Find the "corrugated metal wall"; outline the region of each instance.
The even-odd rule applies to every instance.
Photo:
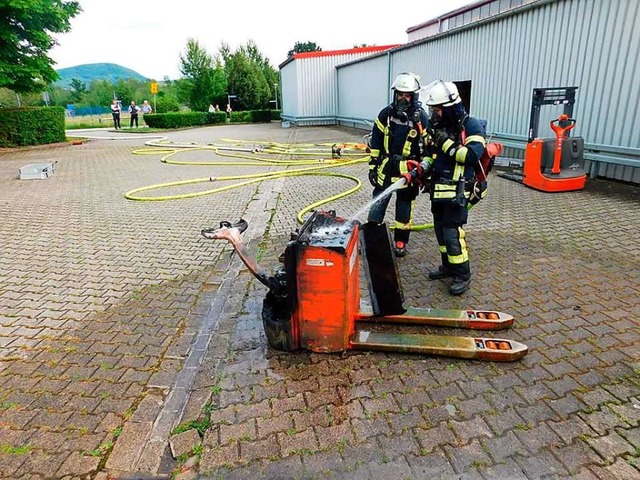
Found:
[[[293,122],[298,125],[312,125],[335,124],[338,113],[338,83],[336,77],[336,65],[349,62],[368,56],[370,52],[360,52],[358,53],[342,53],[334,55],[326,55],[303,58],[295,58],[280,68],[283,93],[283,101],[282,118]],[[296,100],[285,101],[285,95],[294,95]]]
[[[280,69],[280,84],[282,91],[281,99],[282,103],[281,110],[283,112],[298,112],[298,79],[297,64],[294,62],[289,62]]]
[[[374,102],[379,104],[365,111],[370,120],[384,104],[377,93],[372,93],[369,99],[363,98],[361,86],[375,75],[387,81],[389,69],[392,77],[403,71],[412,71],[420,75],[424,84],[438,78],[456,81],[472,81],[470,113],[489,120],[489,131],[525,137],[528,132],[532,90],[537,87],[578,86],[574,115],[578,123],[571,134],[585,138],[585,143],[640,149],[640,63],[637,58],[640,47],[640,2],[636,0],[559,0],[534,3],[513,12],[394,50],[389,53],[390,65],[382,65],[387,56],[378,56],[341,66],[338,70],[338,86],[340,97],[338,116],[350,116],[360,108],[355,102]],[[640,169],[609,165],[600,168],[601,175],[640,183]],[[547,122],[562,112],[560,107],[549,106],[542,108],[539,137],[553,137]]]
[[[384,54],[365,62],[359,62],[346,69],[338,69],[339,83],[338,91],[339,119],[340,123],[370,128],[381,108],[389,102],[388,94],[392,80],[389,79],[388,67],[389,63],[388,55]],[[369,119],[370,123],[363,123],[361,119]],[[342,84],[347,88],[339,88]]]

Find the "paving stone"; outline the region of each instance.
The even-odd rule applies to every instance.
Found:
[[[359,443],[382,434],[390,434],[392,430],[384,416],[379,416],[372,419],[355,419],[350,422],[357,442]]]
[[[514,459],[528,478],[539,478],[563,476],[569,475],[567,469],[559,462],[547,451],[543,451],[531,457],[521,457],[519,456]]]
[[[640,427],[635,427],[628,429],[617,429],[616,431],[628,442],[637,449],[640,448]]]
[[[563,440],[564,444],[571,444],[577,438],[590,435],[595,435],[594,430],[578,416],[573,416],[565,420],[555,422],[551,421],[546,424],[550,428]]]
[[[295,433],[291,432],[277,434],[278,443],[281,445],[282,456],[286,456],[294,454],[302,450],[309,451],[314,451],[318,449],[319,445],[314,432],[313,428],[309,428],[302,432]]]
[[[369,464],[368,468],[371,476],[368,478],[388,478],[392,477],[399,478],[410,478],[412,474],[411,468],[403,456],[392,460],[388,460],[384,458]]]
[[[609,406],[605,406],[601,410],[588,413],[579,413],[579,417],[583,419],[592,429],[600,435],[603,435],[615,427],[627,427],[630,425],[619,417]]]
[[[456,472],[464,474],[470,472],[471,470],[475,471],[480,468],[489,466],[492,462],[488,455],[487,455],[478,441],[474,440],[468,445],[460,447],[454,447],[447,445],[442,447],[446,454],[450,459],[451,464]]]
[[[152,426],[151,422],[132,422],[126,424],[107,461],[106,468],[113,469],[126,470],[134,471],[136,462],[146,443],[151,432]]]
[[[441,450],[438,449],[433,452],[418,456],[410,455],[406,455],[405,458],[411,469],[412,475],[407,478],[446,478],[449,476],[456,476],[455,471]]]
[[[408,431],[400,434],[393,434],[389,436],[379,436],[378,441],[386,456],[390,458],[394,458],[401,455],[410,454],[414,454],[416,455],[420,453],[420,447],[412,431]]]
[[[557,399],[550,399],[545,402],[560,418],[565,418],[585,408],[585,404],[583,403],[572,394],[568,394],[567,396]]]
[[[492,458],[497,463],[501,463],[510,457],[512,457],[518,454],[525,456],[527,453],[526,449],[512,432],[508,432],[503,436],[499,437],[481,438],[480,442],[484,449]]]
[[[443,422],[438,425],[437,427],[425,430],[421,429],[417,429],[414,431],[415,435],[419,442],[423,452],[427,453],[435,450],[435,447],[441,447],[448,444],[451,445],[456,445],[456,439],[451,429]]]
[[[522,470],[521,467],[516,464],[514,460],[510,459],[506,459],[505,461],[499,464],[486,467],[481,467],[479,471],[485,479],[492,480],[498,480],[502,479],[507,480],[527,480],[532,477],[527,477]]]
[[[551,448],[551,451],[555,456],[564,466],[569,473],[570,474],[574,474],[587,466],[596,464],[601,460],[592,449],[582,442],[577,442],[569,445],[561,446],[557,448]]]
[[[221,446],[231,442],[235,442],[239,440],[252,440],[257,438],[256,423],[254,420],[250,420],[237,424],[223,425],[219,426],[220,438]]]
[[[609,408],[617,415],[623,420],[630,425],[637,425],[640,421],[640,400],[637,400],[619,405],[611,405]]]
[[[244,440],[240,441],[240,454],[239,459],[242,461],[252,461],[258,459],[266,459],[280,457],[280,448],[276,440],[275,434],[260,440],[254,441]]]
[[[558,446],[563,444],[560,438],[545,422],[532,428],[528,428],[518,429],[514,431],[515,435],[526,448],[533,454],[537,454],[541,449],[552,446]]]
[[[636,465],[635,467],[631,465],[622,458],[617,458],[611,465],[603,466],[594,466],[590,467],[598,479],[607,480],[636,480],[640,474],[640,470]]]
[[[624,438],[615,431],[600,437],[586,439],[587,443],[605,460],[614,458],[623,454],[635,452],[635,450]]]
[[[490,427],[496,436],[501,436],[506,431],[513,430],[514,428],[526,426],[526,421],[512,408],[506,408],[505,410],[482,417]]]
[[[173,457],[176,458],[180,457],[184,455],[189,455],[193,450],[195,448],[201,445],[201,438],[196,429],[192,429],[170,436],[169,443]]]
[[[449,423],[450,428],[454,431],[460,445],[465,445],[469,443],[472,438],[483,437],[492,438],[493,434],[490,428],[481,417],[474,417],[473,419],[461,422],[453,420]]]

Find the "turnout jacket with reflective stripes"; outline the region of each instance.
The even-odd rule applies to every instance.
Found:
[[[402,160],[413,159],[419,161],[422,157],[422,147],[426,139],[426,127],[428,118],[424,109],[419,105],[413,105],[408,111],[406,122],[393,115],[393,106],[389,105],[380,111],[372,129],[370,144],[371,155],[369,164],[371,169],[378,169],[378,184],[383,185],[385,177],[392,183],[399,179],[400,175],[407,172],[406,161],[399,161],[400,156]],[[419,112],[420,122],[414,122],[415,112]]]
[[[432,144],[428,147],[428,155],[433,159],[432,182],[440,183],[441,180],[457,181],[461,175],[468,180],[474,179],[475,173],[475,168],[480,160],[486,146],[485,131],[480,121],[474,117],[468,117],[462,122],[463,130],[455,135],[449,132],[453,143],[458,145],[452,155],[448,155],[443,152],[451,150],[451,145],[443,144],[443,150]]]

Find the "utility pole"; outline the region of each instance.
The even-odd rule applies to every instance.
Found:
[[[275,109],[278,110],[278,83],[274,83],[275,93]]]

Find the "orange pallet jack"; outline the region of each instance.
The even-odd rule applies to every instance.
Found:
[[[337,217],[334,211],[315,211],[292,237],[280,259],[283,265],[271,276],[248,255],[240,234],[249,226],[244,219],[235,224],[221,222],[220,228],[201,230],[205,238],[226,240],[231,243],[241,259],[255,277],[269,289],[263,302],[262,319],[269,345],[277,350],[292,351],[303,349],[325,353],[352,350],[372,350],[427,354],[467,359],[494,361],[515,361],[527,354],[527,346],[515,341],[497,338],[447,336],[385,331],[381,324],[427,325],[482,330],[501,330],[513,325],[513,317],[504,313],[487,310],[450,310],[426,308],[405,308],[396,259],[393,253],[391,236],[387,224],[367,223],[363,225]],[[361,249],[363,254],[372,306],[372,312],[360,312],[359,257]]]
[[[575,92],[578,87],[561,87],[557,88],[535,88],[533,94],[528,143],[525,150],[523,173],[504,173],[499,176],[518,181],[534,189],[546,192],[560,192],[580,190],[584,188],[587,177],[584,167],[583,151],[584,147],[584,140],[580,137],[569,137],[569,131],[575,127],[576,120],[571,117],[575,100]],[[544,105],[564,105],[564,113],[550,123],[550,128],[555,134],[555,138],[537,138],[540,113],[540,108]]]

